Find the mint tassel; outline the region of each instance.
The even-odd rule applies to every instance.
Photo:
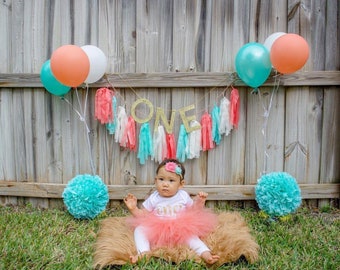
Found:
[[[213,141],[218,145],[220,144],[221,140],[221,135],[219,131],[220,121],[220,109],[216,104],[213,109],[211,114],[212,118],[212,133]]]
[[[184,162],[186,159],[188,155],[189,150],[188,149],[188,135],[185,128],[184,124],[181,124],[178,139],[177,148],[177,152],[176,157],[180,162]]]
[[[112,101],[113,120],[112,122],[106,124],[106,127],[109,132],[110,135],[111,133],[111,135],[115,133],[117,122],[117,101],[115,96],[113,96]]]
[[[149,123],[146,123],[142,124],[139,135],[139,145],[137,158],[140,159],[140,164],[145,164],[145,162],[148,158],[148,156],[154,156],[153,149],[153,144],[150,129]]]

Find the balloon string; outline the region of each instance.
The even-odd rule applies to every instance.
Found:
[[[89,88],[88,84],[86,82],[86,92],[84,104],[84,117],[85,121],[84,121],[86,129],[86,135],[88,150],[89,155],[90,159],[90,163],[92,171],[92,174],[95,175],[95,168],[94,164],[92,151],[90,139],[90,130],[87,124],[86,119],[86,114],[85,116],[87,109],[87,102],[88,98]]]
[[[75,90],[79,107],[80,112],[76,109],[74,108],[73,104],[68,101],[65,97],[62,98],[72,109],[79,117],[80,121],[84,123],[84,128],[88,151],[90,159],[90,164],[93,176],[94,174],[95,176],[95,168],[92,154],[91,147],[90,139],[89,134],[90,134],[90,130],[86,121],[86,114],[85,116],[86,110],[86,106],[88,94],[88,86],[87,84],[85,99],[84,110],[82,110],[82,108],[78,92],[77,88],[75,88]]]
[[[267,134],[268,120],[269,118],[274,96],[278,90],[280,81],[280,78],[277,74],[273,77],[275,78],[274,85],[273,89],[272,90],[268,106],[266,107],[262,99],[262,95],[259,88],[258,87],[257,91],[259,95],[260,104],[261,104],[264,110],[263,117],[264,117],[263,122],[262,129],[261,131],[263,136],[264,146],[263,144],[264,149],[263,162],[263,170],[261,174],[262,175],[266,174],[267,172],[268,161],[269,155],[267,151],[267,144],[268,146],[267,138]]]

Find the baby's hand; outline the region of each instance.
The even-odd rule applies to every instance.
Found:
[[[208,195],[208,193],[202,191],[197,194],[198,198],[206,200],[206,199]]]
[[[137,199],[134,195],[129,193],[125,198],[124,196],[124,203],[125,203],[127,207],[130,211],[135,209],[137,206]]]
[[[196,195],[196,203],[203,206],[205,203],[206,199],[208,195],[208,193],[202,191],[200,192]]]

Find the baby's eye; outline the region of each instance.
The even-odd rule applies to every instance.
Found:
[[[171,184],[172,183],[176,181],[172,179],[171,179],[169,180]]]
[[[159,181],[163,181],[165,179],[161,178],[158,178]]]

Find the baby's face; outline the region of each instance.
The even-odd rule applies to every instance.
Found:
[[[176,174],[177,173],[167,171],[164,166],[159,169],[159,170],[155,178],[155,185],[157,190],[162,197],[170,197],[175,195],[179,189],[183,187],[184,183],[184,179],[182,181],[180,175]]]

